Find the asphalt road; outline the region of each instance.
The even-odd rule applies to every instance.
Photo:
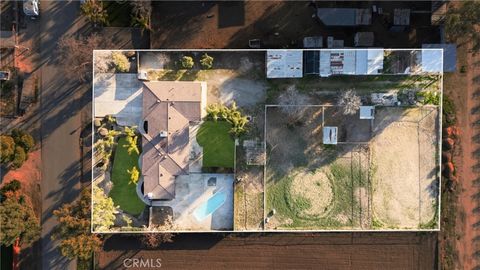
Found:
[[[57,223],[52,212],[64,203],[74,201],[80,193],[80,151],[79,144],[81,125],[81,110],[85,110],[86,93],[90,85],[67,80],[64,75],[65,71],[64,67],[57,57],[57,42],[61,37],[77,33],[83,22],[77,20],[79,13],[79,2],[54,2],[42,1],[41,6],[41,16],[37,21],[41,37],[39,47],[39,56],[36,61],[40,69],[41,79],[40,109],[40,132],[42,151],[43,175],[41,186],[43,200],[41,221],[42,225],[41,242],[42,269],[75,269],[76,263],[63,258],[57,249],[58,241],[51,240],[52,230]]]

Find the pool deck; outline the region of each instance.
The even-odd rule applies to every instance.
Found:
[[[168,206],[172,207],[174,214],[174,231],[192,231],[233,230],[233,174],[200,174],[192,173],[188,175],[177,176],[176,180],[175,195],[175,199],[168,201],[159,201],[153,202],[153,206]],[[202,221],[198,221],[193,214],[198,207],[212,197],[215,192],[223,192],[227,195],[224,203],[215,211]],[[210,177],[216,177],[216,186],[208,186],[207,182]]]

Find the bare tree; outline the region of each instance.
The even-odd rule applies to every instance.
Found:
[[[167,233],[156,232],[152,233],[146,233],[141,235],[141,242],[148,248],[155,248],[159,247],[162,243],[166,243],[173,242],[173,240],[174,234],[170,233]]]
[[[65,68],[67,76],[77,79],[81,81],[86,81],[91,76],[92,70],[92,60],[93,50],[100,48],[100,44],[102,44],[106,47],[113,47],[110,40],[102,40],[100,36],[95,34],[85,37],[76,38],[72,36],[62,38],[58,43],[58,47],[60,52],[60,56]]]
[[[166,218],[163,224],[149,225],[149,229],[154,232],[142,234],[141,238],[140,238],[142,242],[146,247],[151,248],[155,248],[159,246],[163,243],[173,242],[173,237],[174,239],[175,234],[164,232],[167,231],[173,231],[177,229],[173,221],[173,217],[170,215],[166,217]]]
[[[342,107],[343,109],[343,113],[346,115],[351,115],[356,113],[359,109],[361,105],[361,99],[356,93],[354,90],[350,90],[343,92],[340,96],[338,100],[337,105]]]
[[[111,51],[96,51],[94,55],[94,65],[95,73],[104,73],[113,72],[113,64],[112,55]]]
[[[307,107],[298,105],[306,105],[310,104],[310,98],[306,95],[298,92],[295,86],[296,85],[292,85],[287,87],[286,91],[278,97],[278,104],[282,106],[280,108],[282,112],[286,113],[289,117],[291,121],[295,121],[299,119],[303,114]]]

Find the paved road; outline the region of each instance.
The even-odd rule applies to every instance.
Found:
[[[41,72],[40,119],[41,123],[40,132],[42,147],[43,177],[41,187],[43,200],[42,211],[42,231],[41,235],[42,269],[75,269],[75,263],[62,257],[57,248],[58,241],[51,241],[52,230],[56,224],[52,211],[64,203],[72,201],[79,196],[80,186],[80,154],[79,143],[81,124],[81,111],[85,105],[85,94],[89,85],[83,85],[65,79],[63,66],[57,59],[56,48],[58,40],[63,36],[77,32],[81,23],[73,19],[79,16],[79,2],[52,2],[42,1],[41,6],[41,17],[38,21],[41,38],[40,43],[40,55],[36,60]]]

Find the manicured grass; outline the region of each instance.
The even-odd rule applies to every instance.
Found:
[[[233,168],[234,164],[234,141],[229,133],[231,126],[227,121],[205,121],[201,126],[197,134],[197,141],[203,148],[203,167],[214,167]]]
[[[135,153],[128,154],[127,149],[124,145],[129,145],[124,137],[120,138],[116,148],[111,178],[113,183],[113,187],[109,195],[113,200],[114,204],[119,206],[123,210],[128,213],[134,215],[140,214],[146,205],[138,198],[136,191],[136,186],[133,184],[129,184],[130,176],[127,171],[132,169],[135,165],[139,171],[138,164],[139,155]]]

